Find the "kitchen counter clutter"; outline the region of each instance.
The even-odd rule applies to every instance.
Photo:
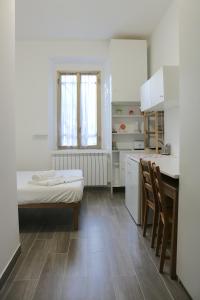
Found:
[[[160,167],[161,173],[175,179],[178,179],[180,174],[179,167],[179,159],[177,156],[171,155],[152,154],[140,153],[136,153],[134,154],[130,154],[128,157],[137,162],[139,162],[141,158],[145,160],[150,160],[148,161],[155,162]]]

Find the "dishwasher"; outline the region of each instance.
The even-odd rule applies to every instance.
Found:
[[[140,173],[139,162],[135,161],[131,156],[127,156],[126,162],[125,183],[125,204],[130,213],[134,220],[137,225],[141,225],[141,197],[140,192],[141,194],[140,179]]]

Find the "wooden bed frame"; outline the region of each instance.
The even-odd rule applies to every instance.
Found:
[[[19,204],[18,207],[21,208],[72,208],[73,212],[73,218],[72,223],[73,221],[73,226],[74,230],[78,230],[79,226],[79,219],[80,203],[82,202],[78,201],[80,202],[64,203],[41,203],[23,204]]]

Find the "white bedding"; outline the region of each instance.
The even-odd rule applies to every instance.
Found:
[[[27,182],[32,181],[32,175],[33,175],[39,172],[29,171],[22,171],[17,173],[17,192],[18,204],[44,203],[69,203],[81,201],[83,193],[84,184],[83,180],[51,186],[44,186],[34,185]],[[60,170],[56,172],[56,176],[73,177],[75,176],[82,177],[83,175],[81,170]]]

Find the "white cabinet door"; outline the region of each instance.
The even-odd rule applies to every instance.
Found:
[[[161,103],[162,102],[164,102],[164,90],[163,73],[163,69],[161,69],[155,73],[150,79],[150,93],[151,103],[151,107],[153,107]]]
[[[165,107],[168,108],[177,107],[179,104],[179,70],[178,66],[166,66],[168,67],[163,67],[163,73],[164,97]]]
[[[150,88],[150,82],[149,80],[145,82],[142,86],[140,90],[141,107],[141,111],[145,111],[149,109],[151,107],[151,103]]]
[[[120,151],[120,182],[121,186],[125,186],[125,175],[126,165],[127,155],[133,153],[130,151]]]
[[[139,163],[133,160],[129,159],[127,161],[126,174],[125,203],[136,224],[140,224],[140,191],[139,172]]]
[[[164,110],[164,108],[173,107],[178,106],[179,102],[179,70],[178,66],[164,66],[153,75],[141,88],[141,107],[142,111],[155,110],[153,111],[160,110]],[[147,95],[149,95],[147,100]]]
[[[111,69],[112,83],[112,102],[121,102],[123,101],[128,102],[130,101],[137,102],[140,100],[140,87],[143,82],[147,79],[147,46],[145,40],[122,40],[114,39],[111,40],[109,52],[110,52]]]

